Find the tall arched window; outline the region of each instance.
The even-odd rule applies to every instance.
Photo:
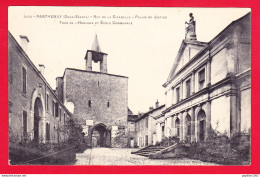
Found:
[[[206,126],[206,115],[204,110],[200,110],[198,114],[198,126],[199,130],[198,128],[199,134],[199,139],[200,141],[204,141],[205,140]]]
[[[191,118],[189,114],[188,113],[185,120],[186,126],[186,138],[188,142],[191,142]]]

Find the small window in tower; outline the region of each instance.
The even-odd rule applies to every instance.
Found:
[[[110,104],[108,100],[107,105],[107,107],[110,107]]]
[[[100,85],[99,80],[98,82],[98,88]]]
[[[88,103],[89,108],[91,108],[91,100],[89,100]]]

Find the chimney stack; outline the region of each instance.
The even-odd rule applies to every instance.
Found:
[[[21,42],[21,46],[25,53],[29,52],[28,51],[28,46],[29,40],[27,36],[21,35],[20,34]]]
[[[158,98],[155,104],[155,108],[158,108],[159,106]]]
[[[42,75],[44,76],[44,74],[45,66],[43,64],[39,64],[39,69]]]

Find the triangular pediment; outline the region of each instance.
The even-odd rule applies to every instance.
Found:
[[[175,59],[169,75],[167,81],[171,80],[180,69],[184,66],[200,51],[207,45],[207,43],[196,41],[183,40],[180,47],[176,57]]]

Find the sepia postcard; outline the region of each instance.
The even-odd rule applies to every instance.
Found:
[[[136,7],[89,7],[35,6],[9,6],[8,11],[8,109],[9,165],[80,165],[119,166],[130,165],[201,166],[240,165],[247,166],[251,164],[251,8],[188,8]]]

